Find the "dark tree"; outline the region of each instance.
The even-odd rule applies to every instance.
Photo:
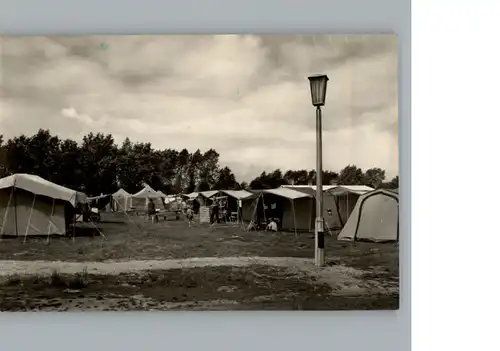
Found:
[[[210,149],[204,152],[197,150],[192,154],[186,149],[179,151],[171,149],[155,150],[150,143],[135,143],[126,138],[120,146],[116,145],[113,136],[100,133],[86,135],[80,143],[71,139],[61,140],[57,135],[51,135],[49,130],[41,130],[31,136],[21,135],[7,140],[0,134],[0,178],[15,173],[26,173],[35,174],[61,185],[93,195],[108,194],[114,192],[120,187],[131,193],[139,191],[145,182],[155,189],[168,193],[231,189],[269,189],[288,184],[304,185],[316,183],[316,172],[312,170],[288,170],[283,172],[279,169],[269,172],[264,171],[249,183],[243,182],[239,185],[231,168],[219,165],[219,155],[216,150]],[[365,173],[354,165],[349,165],[339,173],[328,170],[323,171],[323,185],[333,183],[354,185],[365,184],[375,187],[395,189],[399,187],[399,180],[397,176],[389,182],[384,182],[386,172],[379,168],[368,169]]]
[[[364,175],[364,184],[373,188],[377,188],[382,184],[385,179],[385,171],[380,168],[373,168],[366,170],[366,171]]]
[[[239,189],[239,185],[237,182],[235,177],[230,168],[226,166],[221,170],[220,170],[218,179],[214,187],[214,189],[219,190],[219,189],[230,190],[237,190]]]
[[[364,185],[364,175],[362,169],[354,165],[349,165],[347,166],[341,170],[339,177],[338,184],[341,185]]]

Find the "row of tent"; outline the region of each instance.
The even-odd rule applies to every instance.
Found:
[[[324,208],[323,217],[328,230],[342,230],[337,238],[344,240],[395,241],[399,241],[399,195],[397,190],[376,190],[368,186],[356,185],[329,185],[323,187],[323,198]],[[230,200],[227,205],[231,211],[238,211],[238,216],[244,221],[266,222],[267,217],[278,218],[282,229],[313,232],[316,215],[316,187],[311,185],[285,185],[278,188],[272,189],[245,191],[247,190],[228,190],[197,192],[186,195],[189,200],[199,202],[200,206],[206,206],[222,196],[227,196]]]
[[[236,191],[232,190],[210,191],[187,194],[189,200],[198,202],[202,206],[210,205],[213,200],[225,195],[237,201],[239,200],[241,205],[240,214],[242,220],[247,221],[255,220],[259,217],[265,221],[267,217],[279,217],[282,228],[287,230],[310,231],[314,229],[314,223],[316,215],[315,198],[316,186],[301,186],[285,185],[278,188],[272,189],[246,191],[242,190]],[[334,229],[342,228],[353,210],[360,195],[374,190],[372,187],[356,186],[323,186],[324,217],[329,228]],[[235,201],[229,201],[229,207],[234,211],[238,210]]]
[[[105,196],[109,196],[111,205],[113,211],[130,211],[136,209],[143,209],[146,207],[149,200],[153,201],[155,204],[155,208],[164,209],[166,204],[168,204],[172,199],[172,195],[167,195],[158,190],[154,190],[151,186],[144,184],[144,188],[135,194],[131,194],[121,188],[112,195],[102,195]]]
[[[215,190],[184,195],[167,195],[146,185],[139,193],[131,194],[122,189],[111,195],[91,198],[82,193],[48,181],[38,176],[27,174],[16,174],[0,179],[0,235],[16,235],[65,234],[79,208],[84,204],[106,197],[112,198],[111,204],[116,211],[125,211],[141,208],[147,204],[148,199],[152,199],[158,208],[173,201],[177,202],[181,196],[188,202],[196,203],[200,206],[208,206],[221,197],[226,197],[229,210],[237,212],[240,221],[262,221],[269,217],[279,218],[282,229],[300,231],[313,231],[315,216],[315,186],[286,185],[275,189],[255,190]],[[339,239],[359,239],[377,241],[399,241],[399,196],[397,191],[377,190],[364,186],[330,185],[323,188],[324,211],[323,216],[328,229],[341,229]]]

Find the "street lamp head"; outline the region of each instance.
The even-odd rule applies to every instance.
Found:
[[[316,75],[308,77],[310,84],[312,102],[313,106],[319,107],[325,105],[327,83],[328,79],[327,75],[321,74],[323,75]]]

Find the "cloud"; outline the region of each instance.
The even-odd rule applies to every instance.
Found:
[[[249,180],[265,170],[315,168],[315,112],[311,104],[307,75],[325,72],[330,78],[323,116],[324,168],[338,171],[347,164],[355,164],[364,168],[375,166],[386,169],[389,177],[398,173],[398,151],[397,44],[394,36],[223,36],[99,36],[77,37],[1,37],[0,132],[9,137],[24,133],[34,133],[40,128],[47,128],[63,137],[79,139],[88,132],[112,133],[119,143],[127,136],[133,140],[151,142],[155,148],[186,148],[190,150],[214,148],[221,154],[221,163],[230,165],[239,180]]]

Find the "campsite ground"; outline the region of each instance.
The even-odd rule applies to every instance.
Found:
[[[185,221],[162,221],[157,224],[152,224],[139,217],[131,217],[133,224],[125,215],[105,215],[99,228],[104,236],[79,236],[74,239],[52,238],[49,243],[45,238],[28,238],[26,242],[18,238],[1,239],[0,248],[0,310],[146,310],[193,309],[398,309],[399,291],[398,247],[393,244],[356,243],[339,242],[333,237],[327,237],[325,252],[327,267],[315,268],[311,262],[314,255],[314,237],[312,233],[276,233],[246,232],[239,226],[217,226],[197,225],[190,229]]]

